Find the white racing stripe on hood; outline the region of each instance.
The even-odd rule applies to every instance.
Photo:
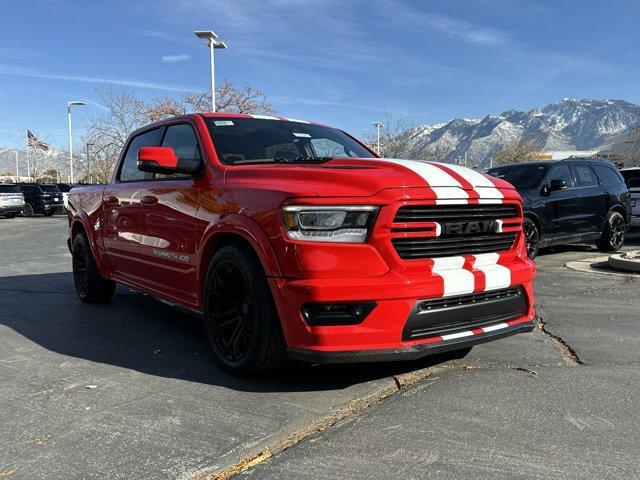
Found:
[[[396,159],[385,159],[376,159],[376,160],[396,164],[404,167],[412,171],[426,182],[436,195],[436,204],[467,204],[469,196],[460,183],[453,177],[446,172],[436,166],[426,162],[412,160]]]
[[[482,271],[485,276],[485,291],[511,287],[511,271],[505,266],[497,264],[500,257],[498,253],[485,253],[481,254],[475,255],[475,261],[473,265],[474,269]]]
[[[479,194],[479,203],[501,203],[495,201],[504,199],[503,194],[498,190],[491,180],[475,170],[457,165],[451,164],[443,164],[447,167],[462,177],[475,188],[473,189]]]

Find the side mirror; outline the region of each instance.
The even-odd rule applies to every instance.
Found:
[[[566,189],[567,188],[567,184],[565,180],[557,179],[552,179],[549,184],[548,189],[549,192]]]
[[[166,147],[143,147],[138,150],[138,155],[137,160],[138,170],[145,172],[154,173],[171,174],[177,172],[178,164],[178,158],[172,148]]]

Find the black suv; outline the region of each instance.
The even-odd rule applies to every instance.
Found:
[[[612,163],[594,159],[572,158],[566,160],[523,163],[502,166],[489,169],[488,174],[506,180],[515,187],[523,198],[524,218],[523,227],[529,256],[534,259],[540,248],[553,245],[594,241],[601,251],[617,251],[622,247],[629,222],[630,198],[624,179]]]
[[[24,216],[32,216],[35,214],[43,214],[46,216],[50,216],[56,213],[62,213],[64,210],[62,193],[56,185],[44,184],[36,184],[24,183],[19,186],[25,198],[25,208],[23,212]]]

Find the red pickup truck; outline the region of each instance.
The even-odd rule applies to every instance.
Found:
[[[223,113],[187,115],[147,125],[130,135],[109,185],[74,188],[69,195],[69,245],[73,258],[73,275],[79,299],[88,302],[107,301],[114,293],[116,281],[203,317],[212,349],[221,365],[235,374],[256,374],[273,368],[290,358],[313,362],[347,362],[412,359],[447,350],[467,350],[476,344],[534,329],[533,282],[536,265],[527,257],[522,231],[521,199],[510,184],[457,165],[380,158],[369,148],[345,132],[319,124],[280,117]]]

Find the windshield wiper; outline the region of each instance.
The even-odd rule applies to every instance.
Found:
[[[238,160],[233,162],[232,165],[247,164],[274,163],[322,163],[329,160],[333,159],[335,157],[323,157],[301,156],[295,157],[279,157],[260,159],[254,159]]]
[[[335,157],[324,157],[302,156],[298,156],[296,157],[274,157],[272,161],[279,163],[321,163],[332,159]]]

